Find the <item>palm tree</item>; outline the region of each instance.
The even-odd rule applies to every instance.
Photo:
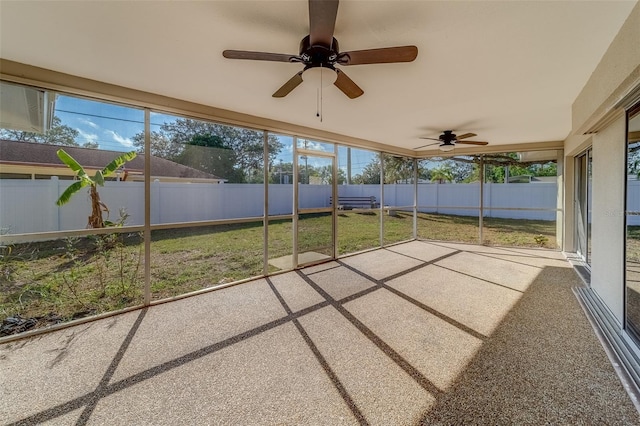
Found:
[[[71,184],[62,194],[56,203],[59,207],[68,203],[73,195],[86,186],[90,186],[90,193],[92,209],[91,214],[88,218],[88,228],[103,228],[107,225],[112,225],[109,221],[105,222],[102,215],[103,211],[109,212],[107,207],[100,199],[97,189],[97,185],[104,186],[104,178],[112,174],[126,163],[136,157],[136,151],[124,153],[116,158],[101,170],[97,170],[92,178],[89,176],[81,165],[70,155],[62,149],[57,151],[58,157],[75,173],[78,180]]]
[[[439,183],[451,182],[453,179],[453,173],[450,167],[442,165],[432,170],[431,171],[431,178],[432,182],[435,181]]]

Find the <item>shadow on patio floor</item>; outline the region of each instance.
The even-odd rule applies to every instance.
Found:
[[[422,418],[422,424],[622,424],[627,425],[640,423],[637,412],[621,385],[572,292],[571,287],[576,285],[575,272],[568,268],[545,267],[473,359],[449,390],[441,395],[435,405]]]

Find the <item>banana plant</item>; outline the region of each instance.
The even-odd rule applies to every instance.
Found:
[[[103,212],[109,213],[107,206],[101,201],[97,190],[97,186],[104,186],[105,177],[110,176],[127,162],[133,160],[136,156],[136,152],[134,151],[124,153],[116,158],[101,170],[97,170],[92,178],[89,176],[81,165],[70,155],[62,149],[58,149],[57,154],[61,161],[73,171],[74,171],[78,180],[71,184],[60,196],[56,203],[59,207],[69,202],[73,195],[85,187],[90,186],[89,190],[91,201],[91,214],[88,218],[88,228],[103,228],[106,226],[113,226],[113,223],[103,219]]]

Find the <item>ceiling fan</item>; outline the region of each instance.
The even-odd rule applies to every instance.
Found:
[[[309,34],[300,41],[299,55],[235,50],[226,50],[222,52],[225,58],[300,63],[304,65],[304,69],[297,73],[271,96],[279,98],[284,97],[300,84],[303,80],[303,73],[309,69],[322,68],[333,71],[335,80],[333,84],[351,99],[359,97],[365,92],[342,71],[335,66],[343,66],[384,63],[411,62],[417,57],[418,50],[416,46],[404,46],[352,51],[340,52],[338,41],[333,37],[339,0],[309,0],[309,19],[310,27]]]
[[[474,133],[466,133],[462,135],[458,136],[454,134],[452,130],[445,130],[439,137],[438,139],[426,137],[421,137],[421,139],[425,139],[432,140],[437,142],[430,143],[425,145],[414,148],[415,150],[438,144],[440,150],[445,152],[450,151],[454,149],[456,143],[460,144],[479,145],[485,146],[489,143],[484,141],[480,141],[460,140],[478,136]]]

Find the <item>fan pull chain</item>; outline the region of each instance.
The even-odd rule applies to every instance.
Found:
[[[320,87],[320,121],[322,124],[323,118],[323,71],[322,66],[321,64]]]
[[[320,111],[321,107],[320,106],[321,90],[322,84],[320,84],[320,86],[317,90],[316,112],[316,117],[320,117]],[[322,72],[321,74],[321,79],[322,77]]]
[[[324,121],[323,120],[323,110],[322,112],[323,104],[323,90],[322,92],[323,85],[323,74],[322,65],[320,65],[320,86],[317,90],[317,109],[316,116],[320,118],[320,122]]]

